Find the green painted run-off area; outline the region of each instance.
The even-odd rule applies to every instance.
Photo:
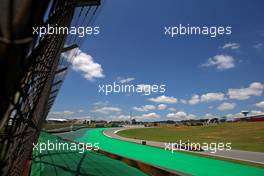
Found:
[[[206,158],[183,153],[166,151],[165,150],[148,146],[122,141],[104,136],[102,132],[106,129],[83,129],[81,130],[61,135],[63,137],[84,143],[100,143],[99,145],[100,149],[126,157],[154,165],[159,166],[191,175],[200,176],[264,176],[264,169],[256,167],[243,165],[219,160]],[[42,175],[60,175],[64,176],[71,175],[90,175],[113,176],[111,175],[120,176],[137,176],[146,175],[146,174],[135,168],[129,166],[121,161],[115,160],[101,154],[88,151],[82,154],[70,151],[46,151],[42,153],[35,151],[33,154],[33,163],[31,175],[33,176]],[[46,133],[42,133],[39,139],[39,142],[45,142],[48,140],[55,142],[66,142],[55,136]]]
[[[77,141],[82,142],[100,142],[100,149],[104,150],[123,156],[138,160],[155,165],[174,170],[178,171],[192,175],[201,176],[264,176],[264,169],[251,166],[248,166],[219,160],[206,158],[183,153],[176,152],[172,153],[163,149],[156,148],[123,141],[117,139],[109,138],[103,135],[103,129],[96,129],[92,130],[88,130],[82,137],[77,139]]]

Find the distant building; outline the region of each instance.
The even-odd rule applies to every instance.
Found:
[[[137,119],[132,119],[131,122],[132,125],[135,125],[137,123],[136,120]]]
[[[236,117],[234,121],[237,122],[242,122],[240,121],[249,122],[257,122],[264,121],[264,114],[260,115],[256,115],[241,117],[237,118]]]
[[[249,113],[249,111],[241,111],[242,114],[246,117]]]
[[[96,127],[105,127],[105,126],[107,123],[107,121],[101,120],[91,120],[90,122],[91,124],[95,124]]]

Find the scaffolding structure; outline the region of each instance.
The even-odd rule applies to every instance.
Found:
[[[63,27],[78,26],[86,26],[91,25],[98,12],[101,0],[44,0],[40,1],[28,0],[1,0],[0,13],[0,112],[0,175],[13,175],[17,176],[24,172],[27,164],[31,157],[33,145],[37,140],[40,133],[41,127],[47,116],[53,104],[62,84],[68,68],[69,62],[74,56],[85,38],[80,38],[76,35],[58,34],[46,34],[42,36],[33,33],[33,27],[40,26],[59,26]],[[65,58],[64,52],[72,52]]]

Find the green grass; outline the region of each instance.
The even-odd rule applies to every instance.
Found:
[[[131,129],[118,132],[118,135],[125,137],[146,140],[166,142],[178,142],[180,139],[184,142],[189,140],[191,142],[198,142],[200,143],[205,142],[209,143],[216,142],[222,142],[226,143],[231,142],[232,149],[236,149],[250,151],[264,152],[264,122],[243,122],[239,123],[224,123],[219,125],[209,126],[191,126],[169,127],[151,128]]]

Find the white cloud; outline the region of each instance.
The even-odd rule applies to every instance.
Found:
[[[156,109],[154,105],[143,105],[145,106],[137,107],[136,107],[131,108],[137,111],[144,112],[146,112],[151,110],[155,110]]]
[[[186,104],[187,102],[188,101],[184,99],[180,99],[180,101],[182,104]]]
[[[216,118],[218,117],[212,114],[208,113],[206,115],[205,113],[205,118],[207,119],[211,119]]]
[[[252,96],[261,96],[263,92],[264,88],[264,85],[262,83],[258,82],[254,82],[250,84],[249,87],[245,88],[235,89],[228,89],[228,93],[226,94],[228,94],[230,99],[243,100],[249,99]]]
[[[187,102],[192,105],[193,105],[197,104],[201,102],[205,102],[220,101],[225,99],[225,95],[223,93],[219,92],[215,93],[210,93],[202,94],[201,96],[197,94],[194,94],[190,100]]]
[[[201,95],[201,102],[205,102],[218,101],[224,100],[225,96],[224,98],[225,95],[223,93],[219,92],[215,93],[209,93]]]
[[[240,118],[244,116],[240,113],[235,113],[237,114],[228,114],[224,116],[228,118],[227,119],[231,120],[236,118]]]
[[[83,52],[79,49],[75,49],[63,54],[63,55],[72,65],[72,69],[76,71],[77,72],[81,72],[85,79],[90,80],[90,81],[99,78],[103,78],[104,76],[102,67],[98,62],[97,64],[91,56]]]
[[[119,77],[117,79],[119,83],[123,84],[128,83],[136,79],[132,77],[125,78]]]
[[[231,118],[237,117],[233,114],[226,114],[228,115],[224,115],[229,119],[233,119]]]
[[[106,107],[96,107],[90,112],[97,113],[105,114],[116,113],[120,113],[121,111],[121,109],[117,107],[114,107],[108,106]]]
[[[177,98],[172,97],[168,97],[164,95],[154,98],[149,98],[148,100],[153,102],[160,103],[170,104],[177,103]]]
[[[192,114],[188,114],[182,111],[178,111],[180,112],[170,113],[165,116],[168,118],[170,118],[176,120],[180,120],[178,121],[182,120],[185,120],[192,119],[196,118],[196,116]]]
[[[187,115],[185,112],[181,111],[178,112],[166,114],[168,115],[165,117],[172,118],[176,118],[185,119]]]
[[[57,115],[70,115],[75,113],[72,111],[67,110],[63,111],[60,112],[60,111],[55,112],[51,112],[52,114]]]
[[[108,116],[108,120],[111,121],[125,121],[130,120],[131,116],[129,115],[119,114],[121,115],[112,115]]]
[[[48,116],[46,120],[50,120],[55,121],[53,120],[57,121],[64,122],[68,121],[68,119],[60,118],[53,118],[49,116]]]
[[[92,105],[99,106],[105,106],[109,104],[109,102],[107,101],[100,101],[96,102]]]
[[[48,116],[49,119],[54,119],[52,118],[57,119],[67,119],[72,118],[72,117],[75,113],[75,112],[67,110],[63,111],[54,111],[49,113]]]
[[[187,118],[190,119],[195,119],[196,117],[196,115],[192,114],[188,114]]]
[[[131,117],[132,116],[126,115],[112,116],[108,116],[112,119],[117,120],[130,120],[132,118],[132,119],[136,119],[140,121],[148,120],[152,120],[151,121],[155,119],[160,118],[160,115],[156,113],[152,112],[150,113],[148,113],[140,115],[133,116]]]
[[[253,46],[253,47],[257,49],[261,49],[263,46],[263,44],[262,43],[258,43]]]
[[[199,95],[196,94],[195,93],[189,101],[188,100],[189,104],[194,105],[200,102],[200,98]]]
[[[263,111],[253,110],[249,113],[252,115],[263,115],[264,113]]]
[[[71,119],[75,119],[86,120],[91,120],[91,116],[73,116],[75,117],[71,117]]]
[[[228,49],[229,48],[233,50],[236,49],[240,48],[240,44],[238,43],[225,43],[227,44],[223,44],[225,45],[220,48],[224,49]]]
[[[232,56],[224,55],[217,55],[212,58],[209,58],[207,62],[201,65],[205,67],[210,67],[214,66],[219,70],[223,70],[230,69],[234,67],[235,67],[235,60]]]
[[[159,110],[165,110],[167,107],[167,105],[163,104],[159,104],[158,107]]]
[[[64,114],[70,114],[68,115],[73,114],[75,113],[71,111],[63,111]]]
[[[144,119],[149,119],[158,118],[161,116],[157,114],[152,112],[153,113],[144,114],[140,117]]]
[[[230,103],[224,102],[226,103],[223,103],[216,108],[220,111],[231,110],[235,108],[236,106],[236,104],[234,103]]]
[[[264,108],[264,101],[262,101],[260,102],[255,104],[256,106],[260,108]]]

